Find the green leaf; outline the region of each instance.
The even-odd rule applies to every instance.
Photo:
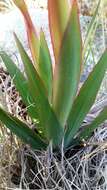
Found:
[[[25,0],[13,0],[13,1],[17,7],[21,12],[24,18],[25,24],[26,25],[26,29],[28,40],[28,44],[31,52],[32,58],[34,62],[36,69],[38,70],[39,53],[39,40],[38,36],[37,31],[33,23],[30,15],[28,9],[27,4]]]
[[[86,34],[86,38],[84,44],[83,52],[82,55],[84,61],[84,57],[87,50],[88,44],[89,46],[90,41],[92,38],[92,34],[94,33],[95,35],[96,25],[96,20],[98,13],[101,1],[102,0],[99,0],[98,3],[98,4],[95,11],[94,16],[93,16],[88,28],[88,30]],[[93,36],[94,38],[94,35]]]
[[[69,6],[67,0],[48,0],[48,7],[49,21],[49,25],[51,37],[52,41],[53,49],[55,57],[56,62],[57,61],[59,53],[59,51],[61,43],[65,29],[67,24],[69,13]]]
[[[82,139],[86,140],[91,136],[93,131],[101,124],[106,120],[107,120],[107,107],[105,107],[99,114],[92,122],[92,123],[87,126],[85,126],[85,128],[80,134],[78,139],[80,140],[84,140]]]
[[[55,68],[53,92],[53,108],[56,114],[58,119],[60,122],[62,126],[64,126],[66,122],[73,103],[75,96],[77,92],[78,85],[80,77],[81,65],[81,57],[82,47],[81,36],[79,20],[78,15],[78,8],[76,3],[74,1],[72,8],[66,30],[65,31],[61,46],[60,54],[59,55],[59,59],[57,64]]]
[[[47,146],[45,142],[43,142],[39,136],[30,129],[27,125],[16,118],[7,113],[3,110],[0,107],[0,121],[4,124],[5,124],[7,128],[8,128],[20,138],[26,143],[30,145],[32,148],[37,149],[46,149]]]
[[[8,55],[4,52],[0,52],[0,55],[10,75],[13,80],[13,81],[15,85],[15,86],[19,92],[21,96],[23,101],[27,107],[27,111],[32,119],[37,118],[35,119],[39,118],[37,117],[38,115],[36,111],[36,107],[35,107],[33,99],[32,99],[28,85],[28,81],[27,80],[21,72],[16,65]]]
[[[26,74],[27,76],[30,89],[32,96],[34,100],[35,105],[36,105],[39,116],[39,120],[41,124],[41,125],[46,137],[47,137],[49,141],[52,140],[53,144],[53,145],[58,146],[61,142],[63,135],[63,129],[59,123],[48,101],[48,99],[45,93],[44,86],[41,79],[40,78],[36,70],[27,54],[24,49],[21,43],[15,34],[15,39],[21,56],[25,69]]]
[[[77,97],[74,102],[73,106],[70,113],[68,121],[68,125],[65,136],[65,146],[69,146],[70,143],[76,134],[76,133],[80,127],[87,113],[88,113],[94,102],[99,89],[104,76],[105,72],[107,68],[107,51],[105,51],[101,58],[94,68],[81,88],[79,93]]]
[[[52,71],[52,64],[49,50],[47,44],[46,39],[45,41],[45,36],[43,31],[41,31],[40,36],[40,43],[39,58],[39,66],[38,64],[40,78],[41,78],[44,83],[44,87],[45,86],[48,93],[49,100],[50,98],[51,100],[52,92],[52,78],[53,78],[52,74],[53,76]]]

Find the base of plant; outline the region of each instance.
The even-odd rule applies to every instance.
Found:
[[[36,151],[30,150],[32,149],[27,146],[26,146],[22,148],[18,151],[18,158],[17,162],[20,167],[17,167],[17,174],[12,173],[11,177],[11,181],[18,187],[20,186],[23,189],[64,189],[68,190],[73,189],[81,189],[85,190],[94,188],[98,188],[102,189],[107,186],[106,185],[106,179],[102,172],[103,168],[105,167],[105,163],[101,162],[103,161],[105,162],[104,157],[105,155],[107,158],[107,153],[104,152],[106,151],[100,150],[98,152],[98,146],[88,145],[90,146],[82,147],[84,148],[77,147],[71,148],[65,155],[61,154],[57,154],[50,152],[50,149],[45,152]],[[95,137],[90,141],[95,141]]]

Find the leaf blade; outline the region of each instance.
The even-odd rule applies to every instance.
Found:
[[[8,128],[20,138],[26,143],[30,145],[31,145],[32,148],[37,149],[46,149],[47,146],[45,142],[42,141],[40,137],[36,134],[24,123],[12,116],[0,108],[0,121],[3,122],[6,126]]]
[[[39,119],[42,124],[43,130],[45,134],[49,141],[52,140],[53,144],[53,145],[58,146],[61,142],[63,135],[63,129],[59,122],[58,121],[48,101],[47,97],[45,93],[44,86],[36,70],[27,54],[17,36],[15,34],[15,40],[21,56],[25,69],[29,84],[30,90],[31,88],[31,93],[35,104],[38,105],[38,109]]]
[[[81,37],[79,20],[78,15],[78,7],[76,3],[74,1],[70,15],[66,30],[64,34],[64,37],[62,41],[61,51],[59,55],[59,61],[57,65],[56,65],[54,77],[53,96],[53,108],[57,116],[57,117],[63,127],[65,125],[66,121],[72,106],[74,99],[75,96],[77,92],[78,84],[80,78],[81,64],[81,60],[82,54],[81,56],[82,48],[82,44]],[[75,42],[76,40],[76,44]],[[78,55],[77,53],[78,51]]]
[[[104,76],[105,72],[107,68],[107,51],[105,51],[99,61],[96,65],[93,70],[90,74],[87,79],[84,83],[80,90],[80,91],[73,105],[73,107],[71,110],[68,121],[68,127],[65,136],[65,146],[68,146],[81,125],[86,115],[90,109],[94,102],[100,86]]]
[[[92,123],[87,126],[86,125],[84,130],[83,128],[83,130],[80,134],[78,138],[79,140],[80,141],[84,139],[85,140],[87,140],[91,135],[94,130],[101,124],[106,120],[107,120],[107,107],[104,107],[103,109],[98,115],[92,122]]]
[[[37,70],[38,70],[39,53],[39,40],[37,32],[33,24],[32,20],[28,11],[27,5],[26,4],[24,0],[13,0],[13,1],[17,7],[21,12],[23,16],[25,21],[25,25],[26,27],[28,40],[30,49],[34,63]]]
[[[82,56],[84,61],[84,58],[88,45],[89,44],[92,37],[93,30],[94,32],[95,35],[95,32],[94,30],[96,30],[95,24],[97,24],[95,22],[97,17],[100,5],[101,1],[102,0],[99,0],[98,3],[98,5],[97,6],[94,14],[91,21],[87,31],[85,42],[84,41],[83,55]]]
[[[27,111],[30,115],[32,119],[37,117],[37,112],[36,112],[33,100],[30,94],[30,91],[28,86],[28,82],[27,80],[15,64],[9,56],[4,52],[0,52],[0,56],[2,59],[11,77],[12,78],[16,88],[19,92],[21,96],[23,101],[27,107]]]
[[[48,93],[49,100],[50,98],[51,100],[52,92],[52,84],[53,76],[52,67],[52,63],[49,50],[48,47],[45,37],[44,33],[41,29],[40,38],[40,43],[39,58],[39,66],[38,64],[39,69],[39,73],[40,77],[44,83],[44,87],[45,86]]]
[[[65,28],[67,23],[69,10],[68,2],[65,0],[61,1],[63,0],[48,0],[48,11],[49,25],[50,31],[52,42],[55,58],[55,60],[57,60],[59,53],[60,44],[64,33]]]

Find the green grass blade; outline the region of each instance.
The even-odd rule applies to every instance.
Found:
[[[4,52],[0,52],[0,56],[2,59],[11,77],[12,78],[16,88],[19,92],[21,96],[23,101],[25,104],[27,108],[27,112],[29,113],[30,117],[34,119],[35,117],[37,120],[38,116],[37,118],[38,115],[36,111],[36,106],[35,108],[33,100],[30,94],[30,91],[28,86],[28,82],[27,80],[15,64],[9,56]]]
[[[4,124],[5,124],[7,128],[8,128],[15,134],[20,138],[26,143],[30,145],[32,148],[37,149],[46,149],[47,146],[45,142],[43,142],[39,136],[35,133],[24,123],[7,113],[3,110],[0,107],[0,121]]]
[[[69,116],[68,123],[68,127],[65,136],[65,146],[68,146],[72,140],[82,123],[86,115],[89,111],[94,102],[99,89],[104,76],[105,72],[107,68],[107,52],[106,50],[100,59],[98,63],[94,68],[81,88],[79,93],[73,105],[73,107]]]
[[[38,64],[40,78],[41,78],[44,83],[45,86],[48,93],[49,100],[51,98],[52,94],[52,80],[53,76],[51,75],[53,75],[52,70],[52,63],[49,50],[47,44],[46,39],[45,41],[45,36],[43,31],[41,31],[40,38],[40,43],[39,58],[39,66]]]
[[[77,92],[78,84],[80,78],[81,64],[81,56],[82,49],[81,36],[79,20],[78,15],[78,8],[76,2],[76,0],[73,4],[66,30],[64,34],[64,37],[62,41],[61,49],[59,57],[59,60],[55,68],[54,80],[53,95],[53,108],[56,114],[58,119],[60,122],[62,126],[64,126],[68,117],[69,113],[71,109],[74,98]]]
[[[48,99],[45,93],[44,86],[41,79],[40,78],[36,70],[27,54],[17,36],[15,34],[15,39],[21,56],[25,69],[26,74],[28,79],[29,85],[33,99],[34,99],[34,103],[36,104],[38,113],[39,115],[39,120],[41,124],[41,126],[44,132],[46,137],[47,137],[49,141],[52,140],[54,146],[55,144],[56,146],[60,144],[62,139],[63,133],[63,129],[59,123],[48,101]]]
[[[91,21],[89,25],[88,32],[87,30],[86,38],[84,44],[83,52],[82,57],[84,61],[84,57],[87,50],[87,48],[89,44],[91,37],[92,39],[93,30],[95,34],[96,24],[96,20],[98,13],[101,1],[102,0],[99,0],[98,3],[98,4],[95,11],[94,16],[93,16]]]
[[[105,107],[99,114],[92,122],[92,123],[87,126],[85,126],[85,129],[80,133],[79,137],[79,141],[84,140],[82,139],[86,140],[91,136],[93,131],[106,120],[107,120],[107,107]]]

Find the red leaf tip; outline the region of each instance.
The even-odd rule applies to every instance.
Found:
[[[78,11],[78,15],[80,13],[78,4],[77,0],[71,0],[71,2],[72,8],[76,8]]]

